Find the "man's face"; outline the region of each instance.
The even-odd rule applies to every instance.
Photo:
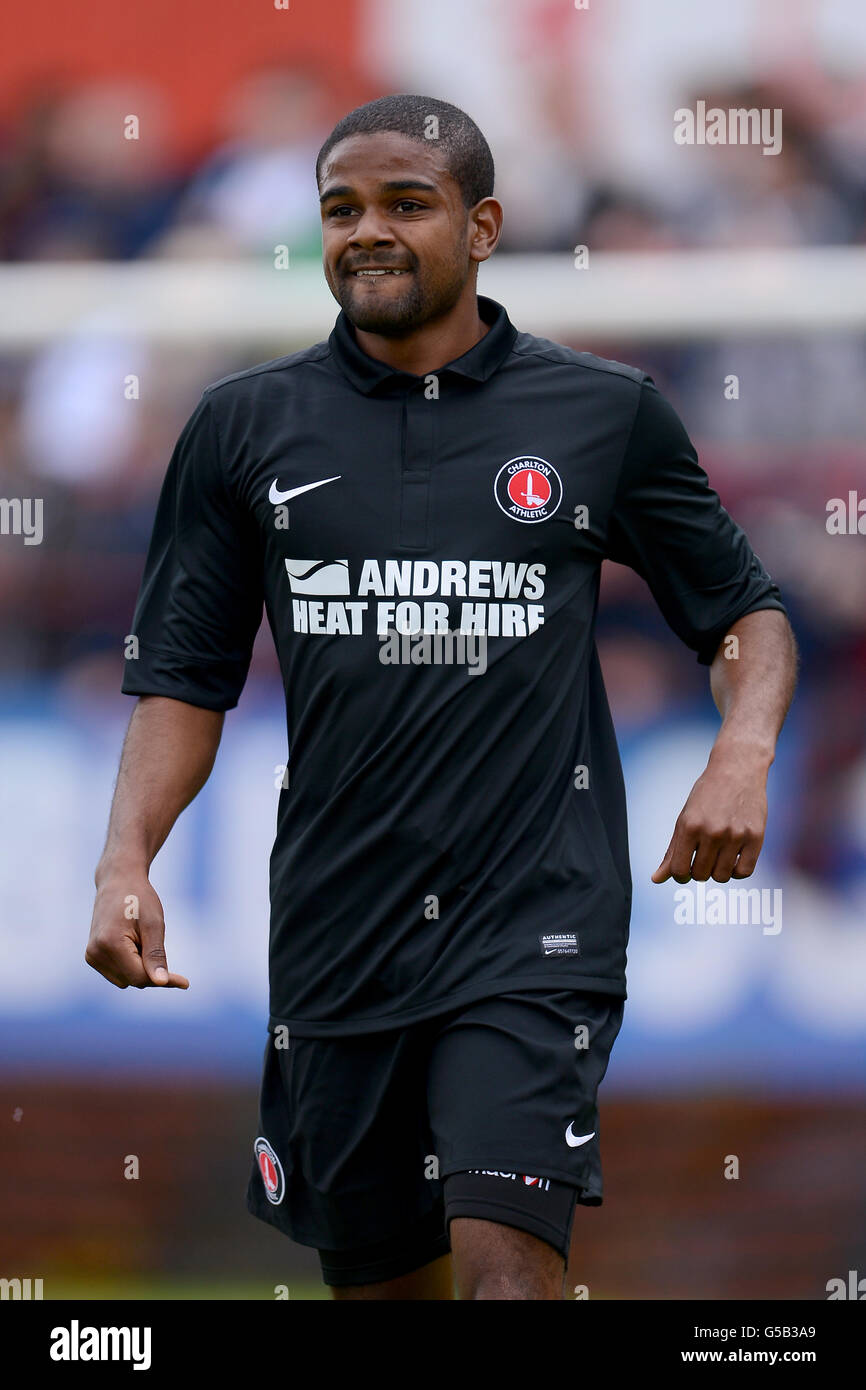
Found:
[[[322,166],[320,183],[324,271],[328,285],[352,324],[363,331],[397,338],[450,311],[459,299],[471,272],[470,246],[475,228],[436,142],[417,141],[394,132],[350,136],[333,147]],[[399,269],[402,274],[358,275],[358,269]]]

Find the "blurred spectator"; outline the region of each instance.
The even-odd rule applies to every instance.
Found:
[[[773,245],[843,244],[854,240],[862,224],[866,183],[866,164],[858,171],[846,164],[837,148],[838,139],[827,129],[828,115],[824,104],[782,80],[713,87],[695,85],[685,107],[694,110],[700,98],[708,109],[780,112],[780,152],[768,156],[758,143],[683,146],[682,154],[690,160],[693,178],[690,195],[678,209],[677,219],[690,243],[737,248]]]
[[[599,184],[593,188],[587,199],[583,221],[577,231],[577,242],[595,251],[620,251],[639,252],[670,249],[683,243],[662,203],[655,203],[638,191]]]
[[[95,83],[70,91],[49,88],[40,92],[23,113],[0,159],[0,256],[14,260],[128,259],[142,254],[168,223],[181,185],[169,168],[164,100],[156,88],[141,84]],[[138,121],[137,138],[130,138],[129,116]]]
[[[252,73],[227,97],[227,139],[200,168],[179,206],[176,227],[160,250],[170,255],[176,236],[193,243],[197,233],[205,233],[209,250],[229,255],[246,253],[272,255],[277,244],[287,244],[291,253],[301,256],[321,256],[321,226],[315,177],[315,163],[318,150],[340,113],[334,111],[327,77],[311,67],[278,64]]]

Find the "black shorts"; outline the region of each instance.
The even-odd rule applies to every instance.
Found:
[[[332,1038],[289,1038],[285,1048],[271,1035],[265,1050],[258,1134],[247,1192],[247,1209],[300,1243],[318,1248],[326,1284],[380,1283],[420,1267],[450,1250],[448,1226],[453,1216],[476,1216],[531,1231],[566,1255],[575,1203],[601,1205],[602,1191],[597,1093],[622,1021],[624,999],[596,993],[544,989],[514,992],[484,999],[431,1019],[382,1033]]]

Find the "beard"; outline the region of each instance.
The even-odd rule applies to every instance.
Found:
[[[389,285],[381,290],[371,290],[361,285],[351,276],[340,276],[336,298],[352,325],[361,331],[396,338],[408,335],[427,324],[448,314],[459,300],[468,278],[469,265],[455,262],[444,280],[432,287],[425,281],[416,264],[402,286]]]

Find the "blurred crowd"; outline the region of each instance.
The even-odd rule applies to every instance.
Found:
[[[331,74],[307,59],[302,65],[282,62],[256,69],[227,92],[220,120],[222,136],[196,156],[178,154],[164,100],[156,87],[115,83],[39,85],[0,138],[0,260],[120,259],[177,255],[187,243],[196,253],[272,257],[275,242],[286,242],[300,258],[319,255],[320,228],[314,173],[316,151],[341,114]],[[570,113],[546,110],[536,149],[498,140],[483,117],[475,113],[494,149],[506,212],[501,249],[505,252],[560,252],[579,242],[598,250],[640,250],[702,246],[836,245],[866,242],[866,83],[805,82],[800,75],[785,79],[696,86],[672,95],[671,112],[675,106],[783,110],[781,151],[769,157],[755,144],[678,149],[679,176],[660,183],[608,174],[564,125]],[[122,113],[134,113],[139,126],[120,137]]]
[[[863,853],[849,834],[850,774],[866,747],[866,540],[826,533],[826,502],[854,490],[866,498],[866,337],[823,333],[797,339],[732,337],[703,343],[572,342],[648,370],[679,410],[714,485],[783,589],[805,655],[804,694],[813,736],[804,744],[804,775],[811,789],[793,838],[798,865],[816,875],[864,871]],[[153,348],[134,337],[68,335],[35,352],[0,355],[0,463],[3,496],[44,498],[45,541],[34,548],[4,536],[0,548],[1,678],[9,689],[45,677],[73,696],[117,692],[122,637],[128,630],[158,487],[177,434],[206,382],[286,350],[280,343],[262,343],[260,353]],[[0,258],[9,263],[221,256],[272,259],[275,243],[287,243],[294,258],[316,260],[322,253],[314,168],[318,147],[342,114],[330,73],[319,65],[277,62],[249,73],[226,95],[220,136],[194,156],[177,156],[168,112],[157,88],[98,83],[40,86],[0,137]],[[866,244],[866,83],[769,79],[671,93],[671,107],[783,108],[782,152],[767,158],[757,145],[683,149],[675,180],[606,179],[567,129],[548,129],[542,150],[512,150],[478,118],[493,146],[506,210],[502,252],[639,251],[700,247],[812,247]],[[637,728],[704,695],[706,672],[683,662],[642,583],[614,567],[605,579],[600,634],[612,704],[621,723]],[[265,636],[257,644],[251,682],[275,689],[276,663]],[[134,410],[117,387],[117,361],[144,384]],[[118,139],[117,112],[135,112],[146,138]],[[739,399],[728,400],[723,385],[731,372],[739,378]]]

